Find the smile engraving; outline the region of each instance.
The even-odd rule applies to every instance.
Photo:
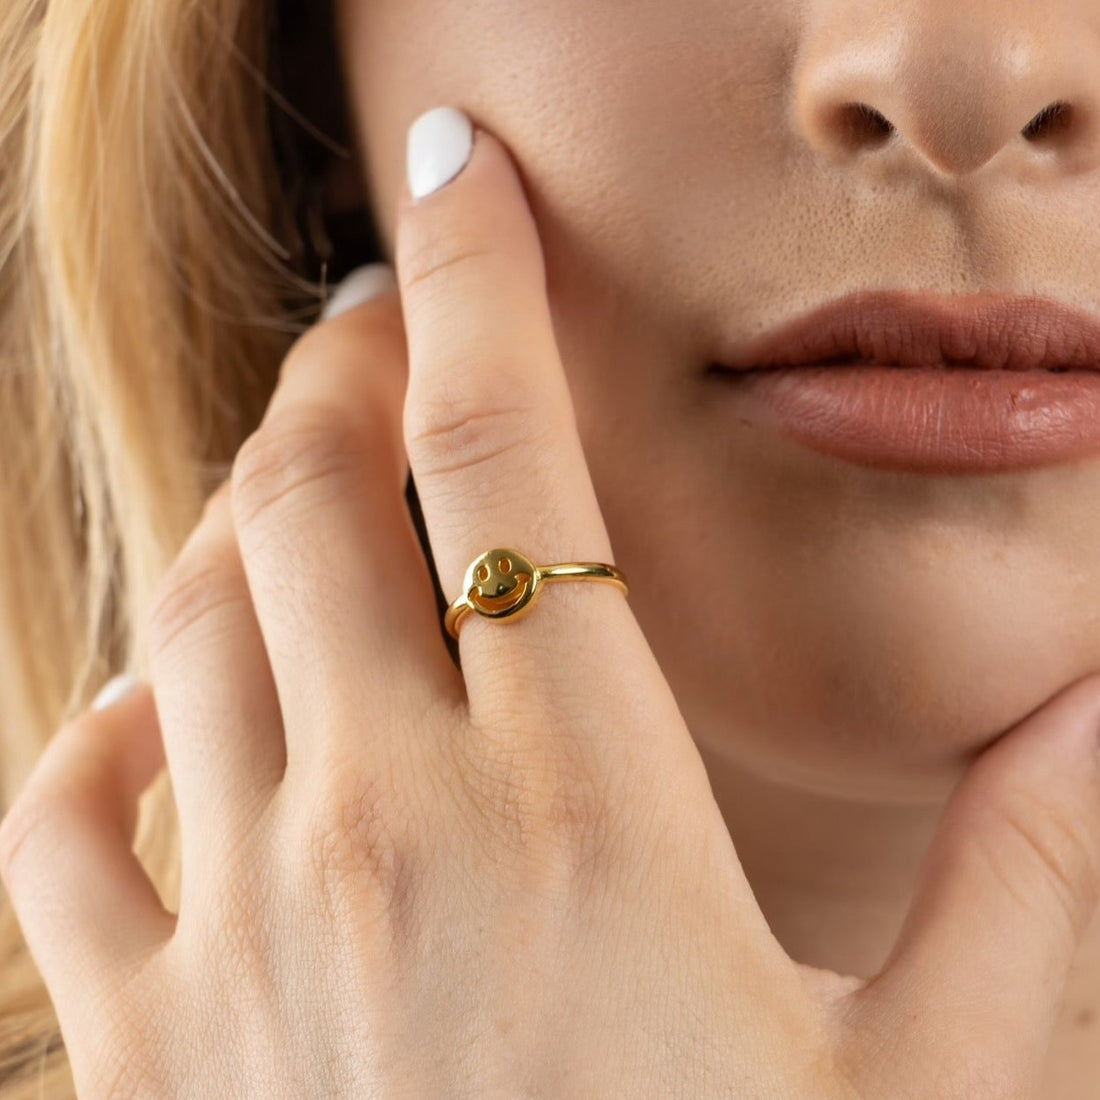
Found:
[[[470,568],[467,579],[467,601],[474,610],[485,616],[499,618],[515,614],[530,602],[535,590],[535,570],[533,565],[512,551],[494,550],[482,555]]]

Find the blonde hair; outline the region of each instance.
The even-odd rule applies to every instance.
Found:
[[[86,705],[106,679],[125,668],[146,676],[144,635],[153,589],[197,521],[205,498],[228,473],[235,451],[260,421],[289,343],[317,313],[318,287],[301,262],[302,246],[272,134],[268,3],[247,0],[6,0],[0,7],[0,516],[0,810],[10,806],[52,732]],[[54,1012],[6,898],[0,895],[0,1095],[6,1098],[73,1096],[72,1081]],[[178,907],[178,825],[165,772],[144,799],[135,848],[168,907]]]

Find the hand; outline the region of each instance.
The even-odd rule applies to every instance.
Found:
[[[443,587],[454,594],[468,564],[487,546],[514,546],[538,561],[615,561],[585,463],[551,326],[539,239],[511,159],[496,138],[479,131],[473,160],[452,184],[416,205],[403,197],[396,249],[401,288],[308,333],[290,353],[264,424],[248,441],[166,580],[151,622],[153,686],[60,729],[0,830],[0,866],[30,946],[56,1004],[81,1097],[559,1097],[922,1098],[986,1100],[1033,1096],[1070,959],[1100,890],[1100,773],[1096,748],[1099,676],[1073,686],[978,759],[950,804],[893,958],[869,983],[794,964],[771,935],[741,869],[688,728],[621,591],[598,583],[556,583],[527,619],[505,625],[470,616],[461,630],[461,674],[442,640],[430,578],[401,495],[411,461]],[[137,798],[166,760],[174,786],[183,838],[180,914],[166,913],[130,848]]]

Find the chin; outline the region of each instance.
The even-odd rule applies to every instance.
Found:
[[[848,798],[905,802],[941,801],[978,754],[1073,682],[1100,670],[1100,461],[995,477],[930,477],[865,470],[758,434],[754,442],[739,444],[734,432],[700,433],[654,449],[649,480],[631,479],[615,455],[640,452],[634,441],[598,449],[601,496],[618,562],[631,580],[630,602],[701,749],[771,780]]]
[[[819,574],[816,591],[791,592],[792,586],[745,590],[723,605],[742,608],[738,621],[704,619],[704,608],[693,630],[683,614],[673,624],[660,604],[639,609],[639,617],[701,749],[772,782],[854,800],[907,803],[942,801],[976,756],[1069,684],[1100,669],[1100,638],[1091,609],[1100,601],[1070,603],[1059,583],[1035,583],[1011,600],[1012,589],[948,570],[899,576],[881,569],[827,582]],[[685,645],[685,633],[694,635],[697,644]]]

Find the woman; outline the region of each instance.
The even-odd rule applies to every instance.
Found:
[[[990,5],[964,0],[509,6],[454,0],[338,0],[332,58],[321,5],[10,2],[0,20],[3,274],[4,599],[3,726],[4,1023],[5,1097],[56,1096],[79,1096],[649,1096],[1006,1098],[1100,1097],[1100,616],[1100,354],[1096,341],[1100,240],[1086,214],[1100,189],[1100,20],[1090,0]],[[395,262],[398,285],[356,274],[311,327],[310,288],[378,258]],[[538,567],[576,562],[598,575],[539,583]],[[140,679],[131,693],[91,698],[120,669]],[[340,158],[341,97],[359,158]]]

